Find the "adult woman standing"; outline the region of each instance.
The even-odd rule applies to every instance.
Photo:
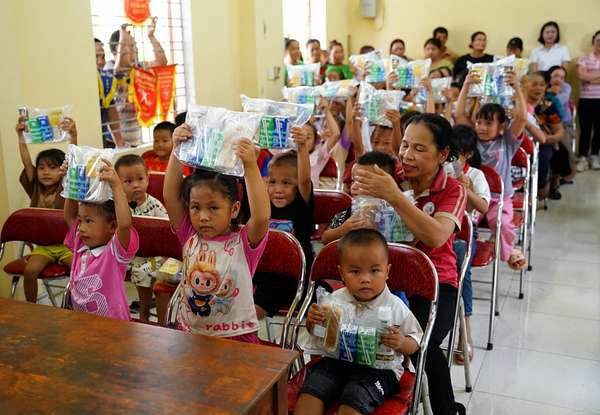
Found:
[[[427,60],[427,58],[431,59],[431,70],[433,70],[444,67],[448,68],[452,71],[453,63],[448,59],[442,57],[442,44],[440,40],[436,38],[430,38],[425,42],[424,47],[424,55]]]
[[[287,65],[296,65],[303,64],[302,57],[298,41],[294,39],[285,39],[285,45],[284,68],[284,83],[287,87],[288,83],[288,76]]]
[[[458,58],[455,63],[453,74],[454,81],[460,83],[461,87],[468,72],[467,62],[476,63],[488,63],[493,62],[493,55],[484,53],[487,46],[487,37],[485,33],[481,31],[476,31],[471,36],[471,41],[469,45],[471,52]]]
[[[457,296],[458,278],[453,244],[455,231],[460,228],[466,205],[466,190],[458,181],[447,176],[442,166],[445,161],[456,156],[456,150],[452,148],[452,128],[447,120],[436,114],[421,114],[412,118],[406,129],[400,150],[400,157],[408,187],[414,192],[416,204],[409,200],[396,184],[394,178],[376,166],[374,170],[357,167],[354,176],[353,193],[381,198],[391,204],[413,233],[417,241],[416,247],[422,250],[432,261],[438,273],[439,291],[437,314],[429,344],[425,369],[428,377],[431,404],[435,415],[446,415],[465,414],[465,409],[462,404],[455,402],[447,360],[440,345],[452,327]],[[426,325],[430,305],[422,298],[415,296],[409,299],[410,307],[422,326]]]
[[[327,73],[334,72],[338,74],[340,80],[351,79],[353,78],[353,74],[349,65],[343,62],[345,58],[343,45],[339,42],[335,40],[332,40],[329,45],[329,64],[327,68]]]
[[[593,132],[593,137],[591,140],[591,154],[589,157],[589,164],[592,169],[600,169],[600,160],[599,156],[600,146],[600,31],[597,31],[592,38],[593,46],[593,51],[580,59],[577,65],[577,74],[581,82],[581,90],[578,108],[580,126],[579,157],[577,168],[580,171],[584,170],[590,148],[590,140]]]
[[[549,21],[542,26],[538,40],[538,42],[542,45],[532,50],[529,58],[532,72],[539,71],[546,71],[551,67],[557,65],[566,67],[571,60],[568,48],[564,45],[560,44],[560,32],[558,24],[553,21]]]
[[[406,56],[405,51],[406,49],[405,42],[401,39],[398,38],[391,41],[389,51],[390,55],[395,55],[403,59],[407,62],[411,60],[411,59]]]

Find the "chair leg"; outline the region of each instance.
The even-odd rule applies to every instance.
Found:
[[[271,320],[269,316],[267,316],[268,317],[265,317],[266,330],[267,334],[268,340],[270,342],[274,341],[271,339],[273,339],[270,326],[271,326]]]
[[[488,339],[487,350],[493,350],[493,333],[495,318],[497,310],[498,275],[499,259],[499,251],[494,260],[492,279],[492,289],[490,305],[489,327],[488,330]]]
[[[463,352],[464,365],[465,385],[465,389],[468,393],[472,392],[471,378],[470,369],[470,359],[468,350],[468,346],[466,326],[466,319],[462,302],[461,302],[459,315],[460,319],[459,327],[460,329],[461,344]]]
[[[422,385],[421,400],[423,404],[423,411],[425,415],[433,415],[433,413],[429,397],[428,381],[426,376],[423,376]],[[418,404],[417,407],[417,411],[415,414],[419,413],[418,412]]]
[[[44,286],[46,290],[50,301],[53,307],[57,307],[58,306],[56,301],[55,296],[49,283],[46,279],[43,279],[42,281]]]
[[[12,278],[11,289],[11,298],[14,299],[16,294],[16,291],[20,277],[21,276],[15,275],[14,274]]]

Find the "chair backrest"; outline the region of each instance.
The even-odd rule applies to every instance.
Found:
[[[460,232],[456,233],[455,238],[458,239],[462,240],[466,242],[470,242],[472,238],[472,226],[470,218],[467,212],[463,216]]]
[[[534,151],[534,142],[530,136],[526,135],[525,134],[524,138],[521,143],[521,148],[523,148],[528,155],[533,155]]]
[[[352,206],[352,198],[347,193],[335,190],[314,190],[314,203],[313,220],[316,225],[323,224],[329,225],[335,215],[340,212]]]
[[[337,164],[336,164],[334,159],[330,157],[327,163],[323,169],[320,175],[321,177],[325,177],[336,178],[337,180],[338,174],[338,169]]]
[[[44,246],[51,245],[62,244],[68,230],[64,218],[63,210],[35,208],[26,208],[15,211],[8,217],[3,225],[0,238],[2,243],[14,241],[22,241]]]
[[[301,281],[305,273],[306,263],[302,247],[295,237],[289,233],[273,229],[269,229],[268,240],[263,254],[257,266],[256,272],[272,273],[289,276]]]
[[[140,257],[148,257],[161,256],[170,257],[178,259],[182,259],[182,248],[178,239],[171,229],[169,219],[151,217],[133,216],[133,225],[138,233],[140,241],[139,249],[136,255]]]
[[[156,157],[156,152],[155,154],[154,150],[148,150],[143,153],[142,154],[141,156],[143,159],[152,157]]]
[[[512,185],[514,189],[519,189],[523,187],[528,180],[530,164],[529,163],[529,157],[527,153],[523,148],[519,148],[515,154],[512,160],[511,164],[513,168],[513,172],[515,167],[519,170],[519,174],[513,177]]]
[[[483,172],[490,189],[490,192],[498,194],[503,194],[503,184],[502,179],[498,173],[494,169],[490,167],[485,165],[481,165],[479,169]]]
[[[157,172],[153,172],[148,174],[149,183],[147,193],[151,195],[163,203],[164,203],[163,196],[163,189],[164,185],[165,173]]]
[[[437,272],[431,261],[423,252],[416,248],[401,244],[388,243],[389,259],[391,267],[387,284],[391,291],[404,291],[407,296],[418,295],[432,301],[437,297]],[[333,241],[324,247],[316,257],[311,270],[311,281],[317,281],[323,279],[341,280],[338,268],[338,260],[337,241]]]

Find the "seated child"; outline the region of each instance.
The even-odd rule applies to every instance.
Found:
[[[336,214],[332,220],[328,229],[323,233],[322,238],[323,244],[327,244],[342,237],[352,230],[364,228],[373,228],[373,224],[361,217],[352,215],[352,209],[351,207]],[[364,154],[358,158],[352,170],[356,170],[356,166],[368,166],[371,168],[376,165],[389,174],[393,176],[396,166],[396,160],[386,153],[378,151],[373,151]],[[350,194],[354,196],[353,190],[351,185],[350,190]],[[399,243],[404,241],[395,241]]]
[[[105,161],[105,165],[100,170],[99,179],[108,183],[112,190],[114,199],[101,204],[83,202],[67,199],[64,206],[65,220],[69,229],[64,243],[73,253],[73,258],[69,286],[71,304],[74,310],[124,320],[130,320],[128,303],[124,288],[124,280],[128,264],[132,261],[139,246],[139,238],[136,230],[132,225],[132,218],[123,187],[116,172],[109,162]],[[67,170],[67,161],[61,166],[64,174]]]
[[[62,191],[62,175],[61,166],[65,159],[65,153],[58,149],[50,149],[41,151],[36,157],[35,166],[32,162],[28,147],[24,140],[23,134],[26,130],[26,117],[20,116],[16,127],[16,131],[19,138],[19,152],[23,166],[23,170],[19,177],[19,181],[30,199],[30,207],[57,209],[63,209],[65,199],[60,195]],[[65,245],[53,245],[51,246],[36,246],[28,257],[24,272],[24,288],[26,300],[30,302],[37,302],[38,284],[38,277],[45,267],[53,263],[64,264],[71,267],[72,253]],[[77,131],[74,121],[68,118],[61,122],[60,128],[70,133],[73,144],[77,144]]]
[[[147,193],[148,183],[148,170],[141,156],[130,154],[121,157],[115,164],[115,169],[120,179],[133,215],[167,218],[167,213],[161,202]],[[130,264],[131,276],[131,281],[136,287],[140,301],[139,306],[139,319],[143,322],[149,322],[152,294],[152,288],[155,276],[163,261],[162,257],[145,258],[136,256]]]
[[[171,224],[183,248],[183,277],[180,283],[181,295],[176,315],[178,329],[206,335],[230,338],[241,341],[258,343],[258,321],[253,299],[252,277],[267,243],[270,211],[268,194],[258,168],[254,148],[251,139],[239,139],[234,150],[243,163],[245,171],[245,181],[249,204],[250,216],[245,226],[237,225],[240,206],[237,178],[217,173],[199,170],[184,180],[180,161],[172,154],[165,177],[164,198]],[[173,132],[173,145],[191,137],[193,129],[187,124],[182,124]]]
[[[471,262],[476,253],[477,224],[482,215],[486,215],[491,198],[489,186],[482,171],[477,168],[481,165],[481,158],[477,149],[478,136],[471,126],[460,125],[453,128],[453,138],[454,144],[459,153],[458,161],[464,166],[462,174],[455,178],[464,185],[467,191],[467,211],[471,216],[473,226]],[[469,263],[464,278],[462,296],[464,304],[468,353],[469,359],[473,358],[473,344],[470,318],[472,314],[472,296],[471,263]],[[466,242],[455,238],[453,248],[457,256],[457,269],[460,274],[466,251]],[[462,353],[456,353],[453,358],[456,364],[464,364]]]
[[[527,260],[521,251],[515,247],[516,236],[514,231],[512,198],[514,191],[512,186],[511,167],[512,159],[522,143],[524,129],[527,123],[527,108],[520,84],[517,80],[516,75],[512,70],[505,75],[505,82],[514,88],[514,102],[513,119],[507,124],[506,112],[501,105],[488,103],[482,106],[477,113],[475,119],[475,129],[479,138],[477,147],[482,159],[482,163],[495,169],[502,179],[504,184],[504,202],[502,212],[498,212],[498,195],[493,195],[486,216],[493,233],[499,230],[501,244],[501,260],[506,261],[513,270],[521,270],[527,266]],[[456,115],[456,123],[471,125],[469,117],[466,111],[466,104],[468,92],[471,85],[480,81],[478,75],[474,72],[470,72],[467,76],[459,96]],[[502,226],[500,230],[495,229],[498,214],[502,214]]]
[[[164,172],[166,171],[170,155],[173,149],[172,136],[176,124],[166,121],[158,123],[154,128],[153,133],[153,150],[144,154],[143,158],[149,171]]]
[[[338,268],[345,286],[331,294],[338,302],[354,305],[358,310],[371,309],[386,306],[392,309],[392,327],[380,335],[380,342],[396,351],[395,358],[404,364],[408,362],[406,356],[411,355],[419,349],[422,333],[419,323],[402,300],[391,294],[386,284],[390,267],[386,242],[379,232],[369,229],[358,229],[350,232],[341,239],[338,246],[339,258]],[[328,405],[333,401],[339,401],[341,405],[338,413],[349,413],[370,414],[388,398],[399,392],[399,380],[403,373],[402,363],[395,366],[399,369],[391,370],[378,369],[325,357],[312,367],[301,389],[294,414],[323,414]],[[324,325],[325,315],[318,305],[314,304],[310,307],[307,317],[307,330],[312,333],[316,324]]]
[[[297,238],[301,245],[306,259],[307,270],[310,269],[313,259],[313,253],[310,238],[314,228],[313,218],[314,200],[309,157],[309,144],[312,131],[312,126],[306,126],[299,128],[293,128],[292,133],[297,146],[297,151],[290,151],[278,154],[270,161],[267,188],[270,201],[270,227],[292,233]],[[291,303],[297,289],[297,280],[287,276],[262,273],[257,273],[254,278],[255,291],[254,298],[257,314],[261,318],[275,313],[284,305]]]

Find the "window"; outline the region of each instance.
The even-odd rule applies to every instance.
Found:
[[[306,60],[308,56],[305,46],[308,39],[315,38],[319,40],[321,44],[321,48],[327,48],[325,30],[326,25],[325,18],[325,14],[326,0],[282,0],[283,18],[283,32],[285,37],[295,39],[299,42],[303,57]]]
[[[168,119],[173,122],[176,113],[186,110],[188,99],[186,95],[186,78],[184,60],[184,34],[182,10],[184,0],[153,0],[150,4],[151,15],[157,17],[155,36],[164,49],[168,64],[176,64],[176,87],[174,105]],[[112,33],[120,28],[121,24],[129,22],[124,13],[124,0],[91,0],[91,6],[93,36],[103,42],[107,62],[114,59],[109,46],[109,40]],[[129,27],[129,31],[135,39],[138,51],[137,59],[141,62],[154,60],[153,48],[147,36],[150,18],[144,25]],[[151,128],[142,128],[142,143],[148,143],[152,141]],[[103,120],[103,128],[110,124],[108,121]],[[125,121],[137,122],[131,117]]]

